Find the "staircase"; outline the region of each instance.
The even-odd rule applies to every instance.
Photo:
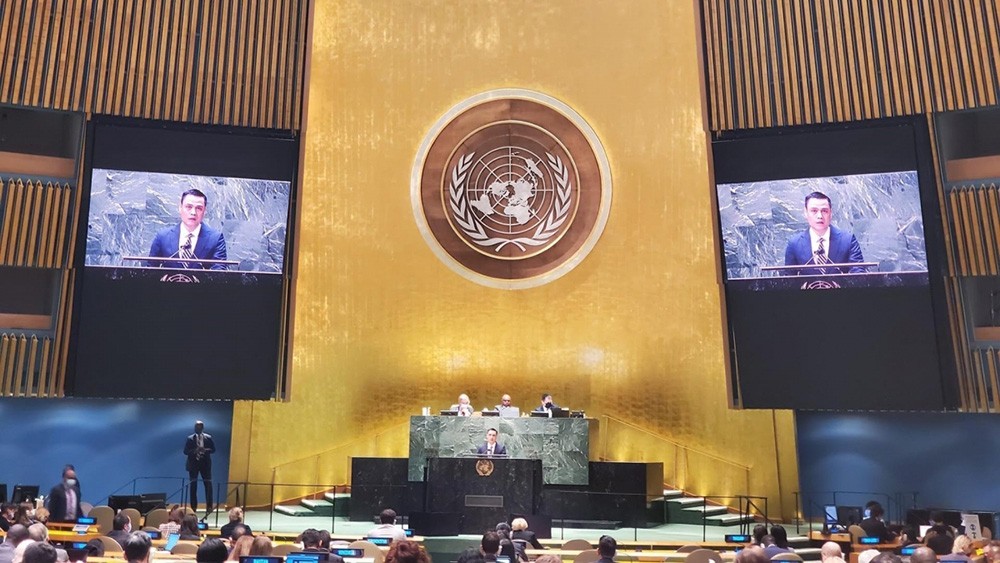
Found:
[[[273,510],[280,514],[297,517],[319,517],[348,516],[350,493],[338,493],[326,492],[323,499],[303,499],[297,504],[276,505]]]
[[[700,525],[704,523],[710,526],[736,526],[746,523],[751,523],[755,520],[749,516],[741,516],[725,506],[708,505],[703,497],[693,497],[685,496],[684,491],[672,489],[665,489],[662,497],[654,500],[651,512],[658,511],[662,514],[665,503],[667,523],[676,524],[691,524]]]

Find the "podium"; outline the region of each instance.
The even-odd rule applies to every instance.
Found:
[[[535,514],[539,506],[542,489],[542,465],[539,459],[513,459],[493,457],[463,457],[459,458],[428,458],[426,469],[426,510],[431,513],[446,514],[461,514],[460,533],[480,534],[487,530],[493,530],[498,522],[506,521],[510,513]]]

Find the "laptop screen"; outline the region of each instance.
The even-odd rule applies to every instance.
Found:
[[[168,537],[167,541],[164,547],[164,551],[169,551],[173,549],[174,546],[176,546],[180,538],[180,533],[171,533]]]

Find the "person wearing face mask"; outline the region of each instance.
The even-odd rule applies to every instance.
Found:
[[[61,482],[52,488],[46,502],[50,514],[48,519],[53,522],[75,522],[82,514],[80,506],[81,500],[81,493],[75,470],[72,465],[67,465],[63,470]]]
[[[206,500],[206,519],[211,512],[213,503],[212,478],[211,472],[212,468],[211,455],[216,450],[212,436],[204,432],[204,424],[201,420],[195,422],[195,433],[187,437],[183,453],[187,456],[186,469],[189,474],[190,483],[189,488],[191,510],[197,510],[197,482],[199,473],[204,484]]]

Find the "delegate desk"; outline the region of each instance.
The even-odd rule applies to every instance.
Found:
[[[428,458],[459,458],[468,455],[485,442],[486,429],[497,428],[499,432],[498,441],[505,446],[510,458],[541,460],[543,484],[574,485],[588,485],[589,446],[592,434],[597,432],[597,421],[593,419],[575,418],[534,418],[530,417],[512,418],[487,417],[411,416],[408,468],[408,480],[423,481]]]

